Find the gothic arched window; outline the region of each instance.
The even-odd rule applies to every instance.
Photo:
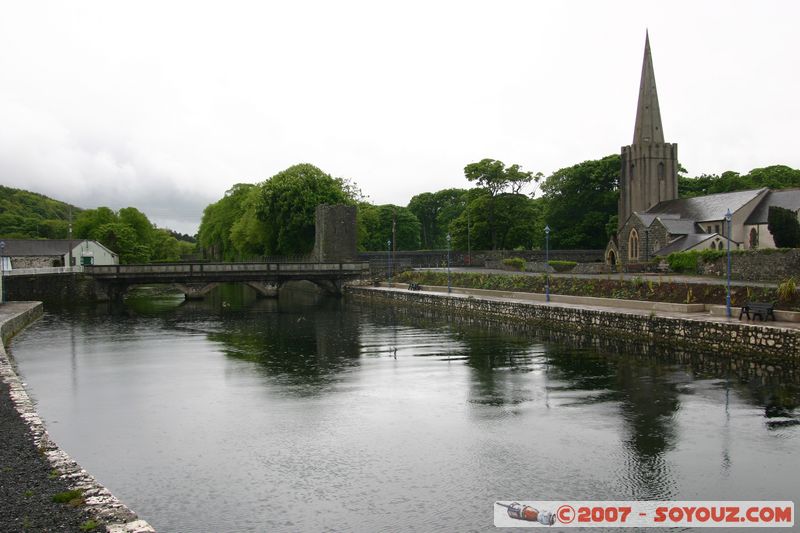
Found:
[[[637,230],[634,228],[629,232],[628,247],[628,259],[634,261],[638,261],[639,257],[639,238]]]
[[[660,180],[664,180],[666,176],[665,169],[665,165],[663,162],[659,162],[657,166],[657,176]]]

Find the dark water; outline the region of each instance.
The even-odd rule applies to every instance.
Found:
[[[259,300],[231,288],[207,302],[182,304],[180,297],[132,300],[123,314],[110,314],[104,309],[51,313],[15,339],[11,351],[55,441],[109,488],[161,532],[316,531],[492,531],[494,500],[622,500],[626,499],[733,500],[797,500],[800,492],[800,390],[795,377],[760,378],[690,354],[684,361],[670,355],[582,347],[576,342],[546,340],[480,321],[458,322],[409,310],[367,306],[299,294],[283,294],[280,300]]]

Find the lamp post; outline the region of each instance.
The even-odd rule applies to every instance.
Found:
[[[388,277],[390,288],[392,284],[392,269],[391,246],[391,238],[387,242],[387,261]]]
[[[5,243],[4,241],[0,241],[0,304],[4,303],[4,255]]]
[[[450,254],[451,236],[449,232],[446,236],[447,246],[447,262],[448,284],[448,293],[451,293],[451,277],[450,258]]]
[[[726,314],[729,319],[732,315],[731,308],[731,234],[731,226],[732,214],[729,208],[725,214],[725,218],[727,225],[727,280],[726,303]]]
[[[649,228],[644,228],[645,234],[645,254],[646,262],[649,262],[649,232],[650,232]]]
[[[545,264],[546,282],[546,302],[550,302],[549,272],[549,237],[551,230],[547,224],[545,228],[546,242],[546,260]]]
[[[470,223],[470,215],[468,207],[467,208],[467,228],[468,246],[467,265],[471,267],[471,237],[470,232],[471,234]]]

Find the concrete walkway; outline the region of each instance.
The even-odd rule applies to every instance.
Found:
[[[541,294],[504,291],[496,291],[453,287],[453,291],[450,296],[458,298],[480,298],[496,301],[504,301],[580,309],[589,309],[643,316],[655,316],[713,323],[749,324],[773,328],[800,330],[800,322],[747,320],[746,318],[738,319],[739,307],[732,309],[732,318],[722,315],[713,314],[705,310],[694,312],[684,312],[659,309],[657,305],[651,309],[638,309],[625,305],[626,300],[620,300],[608,298],[591,298],[592,303],[545,302],[545,295]],[[396,289],[384,286],[374,288],[373,290],[407,292],[407,284],[397,284]],[[447,294],[447,287],[439,287],[425,286],[424,292],[442,294]]]

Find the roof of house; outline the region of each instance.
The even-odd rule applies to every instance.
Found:
[[[75,245],[81,241],[57,240],[12,239],[0,239],[6,244],[1,254],[5,256],[63,256],[69,253],[71,241]]]
[[[766,195],[750,215],[745,223],[750,225],[763,224],[767,224],[769,207],[774,206],[785,208],[797,212],[800,208],[800,189],[784,189],[771,191]]]
[[[658,216],[667,215],[676,215],[681,218],[697,221],[723,220],[728,209],[734,213],[767,189],[759,189],[715,194],[690,198],[677,199],[660,202],[648,210],[646,214]]]
[[[1,253],[4,256],[18,257],[29,256],[57,256],[62,257],[69,253],[70,248],[74,249],[86,240],[80,239],[49,239],[45,240],[41,239],[0,239],[5,245]],[[95,245],[106,250],[111,255],[115,256],[118,255],[96,241],[89,241]]]

